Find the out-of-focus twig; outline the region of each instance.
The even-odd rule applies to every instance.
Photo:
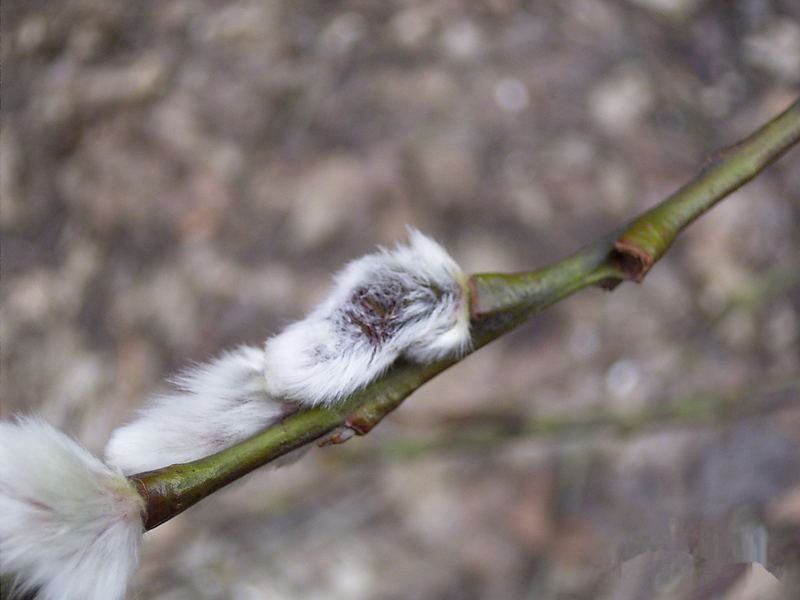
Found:
[[[345,459],[368,460],[406,460],[429,454],[484,450],[488,447],[496,447],[523,440],[544,440],[554,438],[572,438],[578,434],[584,441],[610,435],[626,436],[638,435],[656,428],[671,427],[706,427],[720,425],[733,420],[764,415],[792,406],[800,407],[800,379],[762,389],[740,390],[735,393],[723,394],[713,391],[665,401],[637,409],[620,410],[602,407],[571,414],[555,414],[530,417],[513,412],[499,413],[472,413],[439,420],[433,432],[399,436],[381,440],[380,447],[360,448],[346,453]]]

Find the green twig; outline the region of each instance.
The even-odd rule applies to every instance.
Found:
[[[615,249],[621,256],[622,264],[631,278],[640,282],[655,262],[660,259],[669,248],[680,231],[731,193],[745,184],[797,143],[800,138],[800,99],[785,111],[746,139],[714,155],[706,167],[697,177],[664,201],[635,220],[615,244]]]
[[[585,287],[598,284],[611,289],[626,278],[640,282],[652,266],[668,249],[680,231],[719,201],[752,178],[800,140],[800,103],[799,99],[787,110],[742,142],[717,154],[708,166],[690,183],[624,228],[605,237],[553,265],[531,273],[474,275],[469,279],[474,351],[505,333],[548,306]],[[326,436],[326,444],[345,441],[352,433],[365,434],[421,385],[453,364],[458,359],[449,359],[428,365],[398,364],[384,377],[336,406],[304,411],[242,443],[201,460],[131,476],[147,503],[146,527],[150,529],[173,517],[208,495],[257,468],[303,445]]]

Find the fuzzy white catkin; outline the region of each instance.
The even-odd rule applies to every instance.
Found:
[[[173,380],[177,391],[155,397],[148,406],[144,407],[134,421],[114,431],[105,451],[106,460],[128,474],[151,470],[172,464],[189,462],[212,454],[243,440],[279,420],[284,413],[286,404],[275,401],[267,392],[263,373],[264,351],[250,346],[241,346],[207,363],[199,365],[185,371]]]
[[[265,373],[268,391],[277,397],[308,406],[336,403],[381,376],[399,357],[423,364],[467,351],[470,343],[468,298],[466,288],[466,278],[457,264],[439,244],[414,229],[409,229],[409,245],[398,244],[394,249],[384,249],[351,262],[335,275],[333,287],[329,294],[309,315],[268,340],[265,345]]]
[[[64,434],[42,421],[34,418],[21,418],[14,422],[0,422],[0,569],[4,576],[12,576],[19,591],[39,589],[38,596],[44,600],[118,600],[123,598],[138,561],[138,552],[143,530],[142,515],[143,501],[131,483],[118,471],[107,466]]]

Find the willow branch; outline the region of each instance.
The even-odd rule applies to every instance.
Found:
[[[621,229],[601,238],[567,258],[535,272],[510,274],[477,274],[470,278],[473,351],[499,337],[552,304],[583,288],[597,284],[610,289],[627,279],[639,282],[670,247],[678,234],[695,219],[755,176],[800,140],[800,103],[799,99],[783,113],[741,142],[718,153],[694,179],[668,198]],[[339,443],[353,434],[364,435],[423,384],[459,360],[449,359],[428,365],[398,364],[385,376],[336,406],[315,408],[295,414],[281,423],[231,448],[191,463],[170,466],[130,477],[147,501],[145,526],[150,529],[173,517],[220,488],[278,457],[320,438],[325,438],[323,443]]]

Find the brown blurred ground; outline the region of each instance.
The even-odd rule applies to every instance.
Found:
[[[173,370],[240,342],[258,342],[311,307],[342,262],[402,237],[407,223],[437,236],[468,271],[526,269],[558,258],[660,199],[691,176],[713,150],[732,142],[789,104],[800,88],[800,5],[794,0],[608,0],[456,2],[236,2],[67,0],[4,2],[0,216],[3,228],[2,415],[34,410],[99,452],[113,429]],[[683,396],[724,395],[755,403],[800,371],[800,157],[797,150],[696,224],[641,286],[624,285],[612,294],[590,290],[555,307],[524,329],[474,355],[426,387],[368,438],[311,454],[290,469],[259,472],[150,534],[133,597],[147,599],[342,599],[683,598],[741,561],[764,564],[749,571],[752,586],[800,585],[800,408],[796,393],[782,410],[701,427],[652,427],[623,434],[586,432],[482,446],[479,451],[430,451],[405,460],[380,449],[436,424],[445,415],[484,411],[577,416],[601,406],[631,411]]]

